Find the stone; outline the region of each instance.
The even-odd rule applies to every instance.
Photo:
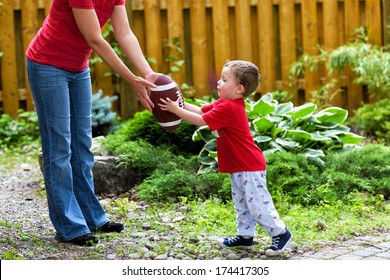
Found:
[[[94,165],[93,169],[94,187],[96,194],[103,194],[107,193],[114,194],[119,194],[127,192],[135,186],[142,182],[144,178],[141,172],[131,168],[129,168],[124,165],[118,165],[119,156],[108,155],[104,154],[100,146],[100,139],[94,139],[93,140],[92,150],[94,153]],[[41,172],[43,175],[43,162],[42,153],[39,153],[38,159]]]
[[[131,168],[126,168],[124,165],[119,167],[117,161],[119,157],[113,156],[95,156],[95,160],[93,170],[95,193],[113,193],[118,194],[123,193],[129,190],[141,182],[144,178],[139,174]]]

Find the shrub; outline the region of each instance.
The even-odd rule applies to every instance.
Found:
[[[150,201],[178,201],[180,197],[186,197],[192,199],[199,198],[203,200],[210,197],[218,197],[226,201],[231,197],[230,192],[230,177],[226,174],[212,173],[197,175],[194,173],[182,168],[174,168],[176,169],[164,170],[156,169],[155,172],[137,187],[137,192],[140,198]]]
[[[6,114],[1,115],[0,122],[0,149],[12,149],[16,147],[22,147],[31,144],[31,142],[37,141],[40,137],[39,133],[38,118],[36,112],[26,112],[22,110],[18,110],[18,118],[13,118]]]
[[[112,102],[116,101],[118,96],[106,96],[102,97],[103,93],[101,89],[97,93],[93,94],[92,99],[92,131],[93,137],[102,136],[108,135],[114,131],[118,128],[117,116],[116,112],[112,112]]]
[[[329,178],[332,184],[332,186],[338,193],[343,194],[357,191],[362,192],[366,191],[372,194],[383,194],[386,199],[388,199],[390,195],[390,166],[389,162],[390,154],[390,148],[382,145],[378,145],[370,144],[359,150],[346,153],[332,154],[327,160],[326,165],[326,169],[322,175],[323,178]]]
[[[326,153],[333,151],[349,149],[354,147],[364,139],[364,138],[349,131],[351,129],[343,124],[347,117],[348,111],[341,108],[335,107],[326,108],[316,112],[316,105],[312,103],[307,103],[303,105],[295,107],[292,102],[280,103],[272,97],[271,93],[268,93],[255,102],[246,98],[246,105],[249,122],[256,144],[260,147],[265,155],[271,154],[277,152],[290,152],[296,154],[300,153],[304,155],[312,161],[321,165]],[[198,140],[202,140],[206,143],[199,155],[199,160],[202,165],[199,171],[201,173],[217,170],[216,140],[214,135],[208,127],[200,127],[194,134],[193,139]]]
[[[369,94],[373,97],[380,98],[389,98],[390,88],[390,75],[387,74],[390,67],[390,54],[385,47],[379,47],[368,43],[367,31],[363,26],[356,30],[356,36],[348,43],[333,50],[325,50],[320,47],[318,55],[312,55],[304,54],[290,67],[291,79],[295,81],[299,78],[303,76],[306,70],[310,70],[311,72],[320,71],[320,66],[324,66],[329,74],[348,68],[354,73],[355,78],[353,82],[357,84],[367,86]],[[335,90],[336,80],[334,79],[324,85],[319,91],[323,91],[327,94]],[[330,100],[329,96],[323,96]]]
[[[191,138],[197,127],[184,121],[183,121],[175,131],[169,131],[161,127],[156,121],[152,113],[146,110],[141,112],[137,112],[134,116],[134,118],[124,123],[120,129],[111,137],[121,137],[125,141],[136,141],[141,139],[157,147],[162,146],[170,149],[173,153],[185,155],[188,154],[198,154],[203,144],[200,142],[193,142]]]
[[[290,153],[276,153],[267,156],[267,179],[270,192],[285,195],[290,202],[305,205],[318,205],[329,204],[333,205],[339,201],[346,203],[350,203],[350,199],[357,193],[366,193],[374,197],[381,194],[385,199],[389,199],[390,191],[390,167],[388,160],[390,157],[390,148],[380,145],[367,145],[361,149],[352,151],[328,154],[326,158],[324,166],[320,167],[312,164],[302,155],[294,155]]]
[[[373,138],[380,142],[384,142],[388,146],[390,142],[390,99],[387,98],[372,104],[366,104],[362,107],[357,110],[356,114],[348,121],[355,130],[362,131],[362,134],[370,138]]]

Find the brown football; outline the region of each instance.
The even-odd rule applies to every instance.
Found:
[[[160,75],[154,83],[157,87],[151,89],[150,98],[154,105],[152,112],[158,123],[164,128],[168,130],[175,130],[180,124],[182,120],[181,118],[171,112],[162,110],[158,104],[161,103],[160,98],[164,99],[168,98],[172,100],[172,101],[176,101],[180,96],[182,101],[183,100],[181,91],[177,85],[169,76],[165,75]],[[184,108],[184,103],[180,101],[180,106]]]

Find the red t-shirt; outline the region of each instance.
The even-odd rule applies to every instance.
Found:
[[[213,103],[206,105],[201,108],[203,113],[202,117],[212,131],[216,131],[218,163],[218,168],[221,173],[234,173],[244,171],[250,172],[255,171],[262,171],[266,170],[266,162],[262,152],[254,142],[249,126],[248,119],[246,113],[244,98],[239,99],[229,100],[219,99]]]
[[[125,5],[125,0],[53,0],[51,5],[49,14],[45,20],[42,27],[31,42],[26,52],[26,56],[32,61],[43,64],[55,66],[70,72],[78,72],[84,70],[88,67],[88,60],[92,51],[90,47],[79,30],[76,23],[72,12],[72,8],[90,9],[95,9],[101,27],[105,24],[110,17],[113,9],[115,5]]]

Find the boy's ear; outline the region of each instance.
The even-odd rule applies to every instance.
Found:
[[[245,92],[245,87],[241,84],[239,84],[237,88],[237,92],[239,95],[243,95]]]

